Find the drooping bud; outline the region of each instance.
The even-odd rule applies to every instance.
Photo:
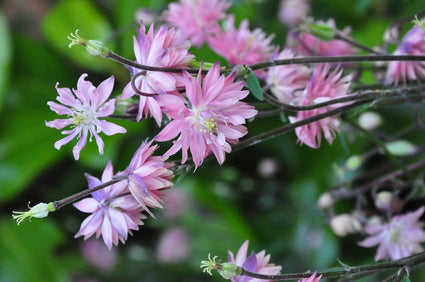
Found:
[[[323,193],[319,198],[316,205],[320,209],[324,209],[328,208],[333,205],[334,201],[334,200],[331,194],[329,193]]]
[[[106,56],[110,51],[110,49],[106,48],[101,41],[95,40],[87,40],[83,38],[78,35],[78,29],[74,32],[76,33],[71,33],[68,37],[68,39],[72,41],[69,45],[69,49],[70,48],[74,45],[81,45],[85,47],[87,52],[92,55],[106,57]]]
[[[33,217],[38,218],[42,218],[47,217],[49,212],[52,212],[56,210],[55,206],[53,202],[51,202],[47,204],[45,203],[40,203],[32,207],[29,207],[30,210],[25,212],[13,211],[13,213],[12,218],[16,220],[18,225],[24,220],[28,218],[29,220]]]
[[[387,191],[382,191],[377,194],[375,198],[375,205],[378,210],[383,211],[385,212],[390,210],[391,209],[392,211],[397,213],[401,211],[402,207],[402,201],[391,192]]]
[[[359,232],[362,230],[362,226],[358,218],[357,217],[350,214],[341,214],[332,218],[330,222],[330,226],[336,235],[343,237],[353,233]]]
[[[367,130],[373,130],[379,127],[383,123],[382,118],[380,115],[374,112],[372,112],[368,111],[370,112],[365,112],[359,116],[358,121],[359,126]]]

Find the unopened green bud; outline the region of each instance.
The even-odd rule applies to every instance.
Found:
[[[200,62],[195,60],[191,60],[189,63],[189,66],[194,67],[192,68],[200,69],[202,65],[202,69],[204,70],[210,70],[214,65],[214,63],[206,62]]]
[[[99,56],[106,57],[106,56],[110,51],[110,49],[106,48],[101,41],[95,40],[87,40],[83,38],[78,35],[78,30],[76,30],[75,33],[71,33],[68,37],[68,39],[72,41],[69,45],[69,49],[70,48],[74,45],[81,45],[85,47],[88,53],[95,56]]]
[[[328,25],[324,23],[315,23],[307,21],[306,22],[307,28],[306,32],[307,32],[324,41],[329,41],[335,38],[335,31],[333,27]]]
[[[346,168],[350,170],[355,170],[359,168],[362,164],[363,162],[363,158],[361,156],[355,155],[349,158],[346,163]]]
[[[45,203],[40,203],[32,207],[29,207],[30,210],[25,212],[21,212],[13,211],[13,213],[12,217],[16,220],[18,225],[24,220],[27,218],[30,219],[33,217],[38,218],[42,218],[47,217],[49,212],[52,212],[56,210],[55,206],[53,202],[51,202],[47,204]]]
[[[398,156],[405,156],[414,154],[417,150],[417,146],[416,146],[409,142],[405,140],[398,140],[396,141],[390,142],[385,144],[386,149],[393,155]]]

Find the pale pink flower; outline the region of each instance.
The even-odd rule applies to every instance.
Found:
[[[62,134],[69,135],[53,144],[57,150],[75,138],[80,139],[73,148],[73,153],[75,160],[78,160],[81,151],[86,144],[88,136],[91,143],[93,135],[99,148],[99,153],[103,155],[104,144],[98,133],[103,132],[108,136],[119,133],[126,133],[124,128],[115,124],[99,119],[111,115],[115,109],[115,99],[111,99],[106,102],[112,91],[114,83],[114,77],[112,76],[101,83],[97,88],[90,82],[85,80],[88,74],[82,74],[77,83],[77,89],[73,89],[73,94],[69,88],[58,88],[58,82],[56,88],[59,95],[56,99],[63,105],[53,102],[48,102],[50,109],[60,115],[66,115],[70,118],[64,119],[57,119],[53,121],[46,122],[46,126],[61,129],[70,125],[72,129],[62,131]]]
[[[425,61],[393,61],[389,63],[386,75],[386,83],[389,84],[394,83],[396,86],[401,80],[405,85],[408,80],[413,81],[425,78]],[[420,26],[415,26],[405,35],[402,41],[398,47],[394,52],[393,55],[425,55],[425,32]]]
[[[265,79],[267,84],[270,88],[270,90],[278,99],[280,101],[284,103],[297,103],[299,98],[300,97],[310,78],[311,71],[308,67],[301,65],[284,65],[282,66],[271,67],[268,71]],[[287,59],[294,58],[294,55],[290,48],[285,48],[277,57],[272,59]]]
[[[161,263],[175,263],[185,261],[189,257],[191,246],[190,238],[185,230],[179,227],[173,227],[164,231],[160,238],[157,248],[156,253],[157,260]]]
[[[282,268],[281,266],[276,266],[273,264],[269,263],[270,259],[270,255],[266,255],[264,250],[256,254],[253,251],[249,257],[247,257],[247,253],[249,242],[247,239],[242,245],[235,257],[232,252],[228,251],[229,262],[233,263],[237,266],[241,267],[251,272],[268,275],[275,275],[279,274]],[[231,280],[234,282],[254,282],[269,281],[257,279],[247,276],[233,276]]]
[[[231,5],[231,3],[225,0],[180,0],[179,3],[170,3],[168,9],[164,14],[165,20],[172,25],[180,29],[182,33],[182,37],[185,39],[190,39],[195,46],[200,47],[205,41],[207,36],[215,32],[220,28],[218,22],[225,17],[225,12]]]
[[[105,243],[110,251],[113,245],[118,245],[120,240],[124,244],[129,234],[132,234],[131,230],[139,230],[138,225],[144,225],[142,220],[147,217],[142,213],[143,209],[129,192],[125,181],[121,181],[112,185],[92,193],[90,198],[86,198],[73,204],[79,211],[92,214],[82,222],[79,232],[74,237],[84,236],[85,241],[95,233],[97,239],[101,234]],[[113,179],[113,170],[112,163],[109,161],[102,175],[101,180],[88,174],[86,176],[90,189]]]
[[[425,210],[424,206],[413,212],[395,216],[387,223],[383,223],[379,221],[374,221],[366,225],[365,230],[370,236],[358,244],[363,247],[371,247],[377,245],[379,245],[375,259],[375,261],[387,258],[391,258],[391,260],[396,260],[407,257],[413,254],[424,251],[420,243],[425,241],[425,233],[423,229],[424,225],[419,219]]]
[[[161,26],[158,31],[154,32],[154,27],[152,24],[147,33],[143,24],[137,31],[138,37],[133,37],[134,45],[134,51],[137,63],[149,66],[173,68],[185,68],[194,56],[187,51],[191,46],[189,41],[182,40],[180,32],[173,29],[169,29],[165,26]],[[152,71],[146,71],[131,67],[129,67],[132,76],[142,73],[135,80],[135,85],[138,91],[149,94],[160,94],[153,97],[139,96],[139,106],[137,120],[140,120],[144,116],[152,115],[159,126],[162,120],[162,112],[161,110],[162,102],[167,102],[166,98],[159,102],[157,98],[161,95],[167,94],[170,92],[177,93],[176,89],[180,88],[184,86],[184,80],[181,73],[172,73]],[[125,87],[122,94],[121,99],[131,98],[136,93],[129,82]]]
[[[212,151],[221,165],[225,159],[225,152],[230,152],[231,148],[230,144],[234,144],[238,143],[238,139],[242,137],[248,132],[244,124],[246,119],[252,118],[257,112],[252,106],[240,101],[250,93],[246,90],[242,91],[243,82],[233,82],[235,75],[234,73],[227,77],[220,75],[220,66],[217,62],[207,73],[201,84],[201,73],[199,73],[196,79],[186,72],[184,73],[186,81],[186,94],[189,102],[185,104],[181,102],[169,105],[163,109],[172,119],[165,127],[155,138],[158,141],[167,141],[179,136],[170,149],[166,152],[164,156],[170,156],[182,149],[182,163],[186,162],[188,156],[187,151],[190,150],[195,165],[197,168]]]
[[[260,28],[256,28],[252,32],[249,28],[249,23],[246,19],[242,21],[238,29],[235,29],[234,22],[234,16],[232,15],[227,18],[226,26],[224,30],[221,29],[214,34],[207,38],[207,41],[212,50],[227,60],[231,65],[246,64],[252,64],[270,60],[273,50],[273,46],[270,45],[274,35],[267,36]]]
[[[336,39],[331,40],[327,41],[323,41],[319,39],[313,35],[308,33],[301,33],[301,34],[291,31],[288,35],[287,41],[289,46],[291,46],[297,54],[301,55],[310,56],[334,56],[351,55],[355,53],[356,49],[350,44],[344,41]],[[336,28],[334,19],[328,19],[326,22],[320,21],[315,22],[318,24],[326,24],[331,27]],[[351,27],[345,27],[341,32],[347,37],[351,31]]]
[[[292,27],[296,26],[302,22],[304,18],[306,18],[310,11],[310,6],[307,0],[281,0],[279,9],[278,14],[280,21],[285,24]]]
[[[171,169],[173,165],[166,161],[166,157],[160,156],[153,156],[153,154],[158,147],[157,145],[151,146],[152,140],[149,142],[143,142],[134,155],[129,165],[123,173],[124,175],[128,175],[128,190],[140,206],[151,215],[154,216],[148,207],[158,208],[162,208],[161,202],[164,195],[161,191],[170,188],[173,184],[172,179],[174,176]]]
[[[303,278],[298,281],[299,282],[316,282],[320,281],[320,280],[322,276],[323,275],[321,275],[317,277],[316,276],[316,272],[314,272],[311,276],[307,278]]]
[[[299,106],[304,106],[311,105],[346,96],[351,82],[351,75],[349,75],[342,77],[342,69],[336,68],[332,71],[330,70],[331,66],[318,64],[313,73],[311,81],[307,84],[307,88],[305,89],[300,101]],[[322,132],[325,139],[331,144],[339,131],[339,125],[340,123],[337,117],[326,117],[326,118],[301,126],[297,127],[295,131],[298,138],[299,142],[313,148],[317,148],[321,146]],[[307,111],[299,111],[296,117],[289,117],[291,123],[297,122],[326,112],[343,104],[340,103],[329,106]]]

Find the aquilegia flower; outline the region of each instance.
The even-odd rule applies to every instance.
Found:
[[[106,117],[112,114],[115,109],[115,99],[111,99],[106,102],[112,92],[114,81],[114,77],[112,76],[101,83],[97,88],[90,82],[85,80],[88,74],[82,74],[77,83],[77,89],[73,89],[74,95],[69,88],[58,88],[58,82],[56,88],[59,95],[56,99],[63,105],[53,102],[48,102],[50,109],[60,115],[67,115],[68,119],[57,119],[53,121],[46,122],[46,126],[61,129],[69,125],[73,128],[61,132],[68,136],[58,141],[54,145],[57,150],[75,138],[79,139],[78,143],[73,147],[73,153],[75,160],[78,160],[81,151],[86,144],[87,138],[90,133],[89,141],[91,142],[94,135],[99,150],[99,154],[103,154],[104,144],[98,133],[103,132],[109,136],[118,133],[124,133],[127,131],[122,127],[104,120],[99,120],[99,118]]]
[[[342,76],[342,69],[336,68],[332,71],[330,70],[331,66],[318,64],[313,73],[311,81],[307,85],[298,105],[303,106],[311,105],[346,96],[351,82],[351,75]],[[326,118],[301,126],[297,127],[295,131],[298,138],[299,142],[313,148],[319,148],[321,143],[322,134],[329,144],[332,144],[337,132],[339,132],[339,125],[340,123],[337,117],[326,117]],[[297,122],[326,112],[343,104],[340,103],[312,110],[304,111],[299,111],[296,117],[289,117],[291,123]]]
[[[117,246],[120,240],[124,244],[129,234],[132,234],[131,230],[139,230],[138,225],[144,225],[142,220],[147,217],[142,213],[143,209],[129,192],[125,181],[121,181],[112,185],[92,193],[92,197],[84,199],[74,204],[76,208],[85,213],[92,213],[82,223],[79,231],[74,238],[84,236],[84,241],[96,233],[97,239],[101,234],[106,245],[110,251],[113,244]],[[101,180],[88,174],[86,176],[90,189],[113,179],[113,170],[112,163],[109,161],[102,175]]]
[[[268,275],[275,275],[279,274],[282,268],[281,266],[276,266],[273,264],[269,263],[270,259],[270,255],[266,255],[264,250],[256,254],[253,251],[249,257],[247,257],[247,253],[249,242],[250,241],[246,240],[238,251],[236,255],[229,251],[229,262],[233,263],[237,266],[239,266],[251,272],[263,274]],[[253,282],[268,281],[266,280],[261,280],[246,276],[235,276],[230,279],[234,282]]]
[[[291,27],[295,27],[302,22],[304,18],[306,18],[310,11],[310,6],[307,0],[281,0],[278,13],[279,18],[281,22]]]
[[[303,278],[298,281],[299,282],[316,282],[320,281],[320,280],[322,276],[322,275],[316,277],[316,272],[314,272],[311,276],[307,278]]]
[[[379,221],[374,221],[366,225],[365,230],[370,236],[358,244],[363,247],[371,247],[377,245],[379,245],[375,259],[375,261],[387,258],[391,258],[391,260],[396,260],[407,257],[413,254],[424,251],[420,243],[425,241],[425,233],[423,229],[424,225],[419,219],[425,210],[424,206],[413,212],[395,216],[387,223],[383,223]]]
[[[128,175],[127,188],[139,205],[151,215],[154,216],[148,207],[158,208],[162,208],[161,202],[164,195],[161,191],[170,188],[173,184],[172,179],[174,176],[171,169],[173,165],[169,162],[165,162],[166,157],[152,155],[158,147],[157,145],[151,146],[152,140],[150,142],[144,141],[134,155],[129,165],[123,173]]]
[[[266,78],[267,86],[269,86],[271,91],[278,99],[280,101],[284,103],[292,103],[296,104],[298,99],[301,95],[309,80],[311,71],[308,67],[301,65],[284,65],[270,68],[267,73]],[[289,59],[294,57],[293,52],[289,48],[285,48],[277,57],[271,59]]]
[[[205,41],[207,36],[215,32],[219,27],[218,21],[225,17],[225,11],[230,7],[231,3],[225,0],[180,0],[179,3],[170,3],[169,8],[164,14],[165,20],[172,25],[180,29],[182,33],[182,37],[185,39],[190,39],[195,46],[200,47]]]
[[[401,81],[405,84],[408,80],[412,81],[425,78],[425,61],[393,61],[389,63],[386,76],[386,83],[389,84],[393,83],[397,85]],[[419,26],[414,26],[404,37],[398,48],[394,51],[393,55],[425,55],[425,31]]]
[[[212,50],[227,60],[231,65],[244,64],[253,64],[268,60],[271,58],[274,46],[270,45],[274,35],[266,36],[264,32],[259,28],[257,28],[252,31],[249,30],[249,23],[246,19],[242,21],[238,29],[235,29],[234,22],[234,15],[228,17],[225,29],[224,30],[220,30],[207,38],[207,41]]]
[[[225,159],[225,152],[230,152],[231,148],[230,144],[234,144],[238,143],[238,139],[245,135],[248,131],[244,125],[245,120],[255,116],[257,112],[254,108],[246,103],[239,101],[248,95],[249,91],[245,90],[241,90],[244,84],[243,82],[233,82],[235,75],[234,73],[227,77],[220,75],[220,67],[219,63],[215,63],[213,67],[207,73],[201,84],[201,69],[196,79],[186,72],[184,74],[186,82],[186,94],[189,101],[186,104],[180,100],[175,103],[164,107],[164,110],[172,119],[155,138],[158,141],[167,141],[179,136],[170,149],[166,152],[164,156],[170,156],[182,149],[182,163],[186,162],[188,156],[187,151],[190,150],[195,165],[197,168],[212,151],[221,165]]]
[[[180,32],[173,29],[169,29],[165,26],[161,26],[158,31],[154,32],[154,27],[152,24],[147,33],[143,24],[137,31],[138,37],[133,37],[134,45],[134,51],[137,63],[149,66],[173,68],[185,68],[194,57],[193,55],[187,52],[191,45],[189,41],[182,40]],[[166,94],[184,86],[184,80],[181,73],[172,73],[153,71],[146,71],[131,67],[129,67],[132,76],[138,75],[134,82],[138,91],[149,94],[160,94],[153,97],[140,96],[139,106],[137,120],[140,120],[143,116],[147,117],[149,113],[153,116],[159,126],[162,120],[161,102],[157,101],[157,96]],[[125,87],[122,94],[121,99],[129,98],[136,94],[131,84],[129,82]],[[164,99],[160,101],[166,102],[168,100]]]

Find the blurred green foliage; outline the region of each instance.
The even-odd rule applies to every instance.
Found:
[[[188,197],[182,216],[174,220],[168,219],[157,211],[158,220],[150,219],[130,238],[125,246],[120,245],[112,254],[118,258],[115,267],[106,271],[94,266],[82,253],[82,239],[72,239],[85,215],[78,212],[72,207],[67,207],[46,219],[35,219],[17,226],[11,218],[11,211],[25,209],[28,202],[36,203],[58,200],[85,188],[84,170],[98,177],[109,159],[113,160],[116,171],[123,170],[140,143],[158,131],[153,122],[148,120],[136,124],[126,121],[116,121],[127,128],[128,134],[105,138],[105,155],[99,156],[95,144],[90,144],[82,151],[81,162],[75,162],[71,155],[72,142],[57,152],[52,145],[62,136],[58,130],[45,127],[45,122],[56,118],[45,103],[56,99],[55,83],[59,82],[61,87],[75,88],[78,77],[86,72],[95,85],[113,74],[117,79],[114,95],[118,96],[129,78],[128,71],[116,63],[89,55],[79,46],[69,49],[67,36],[78,28],[82,37],[103,40],[108,47],[133,60],[132,37],[135,33],[135,9],[146,6],[159,14],[169,1],[124,0],[120,1],[63,0],[55,2],[43,19],[40,28],[42,37],[34,37],[7,24],[4,13],[0,10],[0,142],[0,201],[2,205],[0,217],[0,281],[77,281],[81,278],[108,281],[193,281],[206,280],[223,281],[219,276],[210,277],[200,271],[199,264],[211,253],[226,261],[228,250],[236,252],[246,239],[250,240],[250,250],[258,251],[265,249],[274,263],[282,265],[285,272],[304,271],[338,266],[336,257],[351,265],[370,262],[374,251],[357,247],[355,242],[361,238],[339,238],[331,232],[315,206],[318,196],[337,182],[332,164],[342,164],[349,156],[362,152],[369,144],[364,137],[351,134],[344,135],[347,149],[337,140],[332,147],[324,143],[320,151],[298,146],[294,134],[290,133],[255,146],[231,154],[224,165],[220,166],[214,161],[208,161],[194,173],[190,172],[174,189],[181,189]],[[338,27],[353,26],[353,37],[369,46],[382,43],[382,34],[390,21],[423,8],[423,1],[386,1],[382,0],[338,1],[321,0],[312,2],[312,14],[319,19],[335,18]],[[260,26],[267,33],[276,33],[274,43],[283,47],[287,30],[277,19],[278,1],[236,1],[229,13],[235,13],[237,22],[249,17],[251,27]],[[191,247],[188,259],[178,263],[164,264],[156,260],[156,248],[160,237],[169,227],[179,226],[187,232]],[[280,117],[262,119],[250,125],[250,137],[283,124]],[[259,174],[258,164],[267,157],[278,165],[278,173],[270,177]],[[198,60],[217,61],[225,62],[205,46],[193,51]],[[372,83],[374,76],[370,75],[363,83]],[[349,205],[340,208],[349,210]]]

